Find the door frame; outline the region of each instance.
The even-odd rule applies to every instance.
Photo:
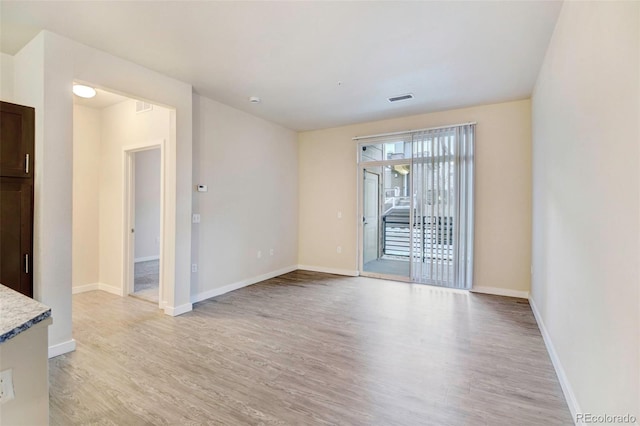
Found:
[[[135,245],[134,233],[130,231],[135,228],[135,153],[160,148],[160,219],[159,276],[159,308],[163,309],[166,304],[165,299],[164,276],[165,218],[166,201],[165,192],[165,148],[166,140],[160,139],[122,147],[123,159],[123,185],[122,189],[123,199],[123,250],[122,269],[123,273],[122,284],[123,297],[133,293],[134,287],[134,268]]]
[[[398,159],[390,160],[361,162],[360,158],[362,146],[371,144],[371,142],[361,142],[357,144],[357,154],[358,164],[357,171],[358,227],[357,225],[358,233],[358,271],[360,276],[407,282],[412,282],[411,278],[412,274],[412,262],[409,260],[409,276],[383,274],[364,271],[364,251],[363,244],[364,240],[363,236],[364,232],[364,228],[362,219],[364,212],[364,187],[363,183],[364,169],[374,167],[381,167],[397,165],[409,165],[413,169],[413,159]],[[413,194],[413,179],[409,179],[409,188],[410,194]],[[413,210],[413,197],[410,197],[410,209]],[[382,190],[378,192],[382,195]],[[410,214],[411,221],[413,215]],[[383,183],[381,178],[380,184]]]

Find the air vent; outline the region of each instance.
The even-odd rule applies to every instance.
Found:
[[[136,101],[136,110],[135,108],[136,113],[141,113],[151,111],[153,107],[152,104],[142,101]]]
[[[413,99],[413,94],[403,94],[405,95],[401,95],[388,98],[388,101],[391,102],[403,101],[404,100]]]

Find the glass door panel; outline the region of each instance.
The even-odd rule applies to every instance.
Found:
[[[363,272],[376,275],[393,276],[408,278],[410,274],[410,224],[411,190],[410,164],[394,164],[372,167],[363,168],[363,222],[362,226],[363,246]]]

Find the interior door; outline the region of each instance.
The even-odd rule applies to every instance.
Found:
[[[380,187],[380,175],[364,169],[363,202],[363,264],[377,259],[379,255],[379,215],[380,211],[379,207],[380,199],[379,195]]]

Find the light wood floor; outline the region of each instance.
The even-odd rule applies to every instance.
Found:
[[[157,303],[158,305],[159,299],[159,260],[152,260],[148,261],[135,262],[134,266],[134,289],[133,296]]]
[[[476,294],[459,293],[431,287],[364,278],[354,278],[297,271],[195,305],[193,312],[174,318],[161,314],[153,304],[130,297],[124,298],[98,291],[73,295],[74,334],[78,350],[50,360],[50,388],[51,424],[180,425],[220,424],[229,425],[534,425],[572,424],[570,414],[528,303],[524,300]]]

